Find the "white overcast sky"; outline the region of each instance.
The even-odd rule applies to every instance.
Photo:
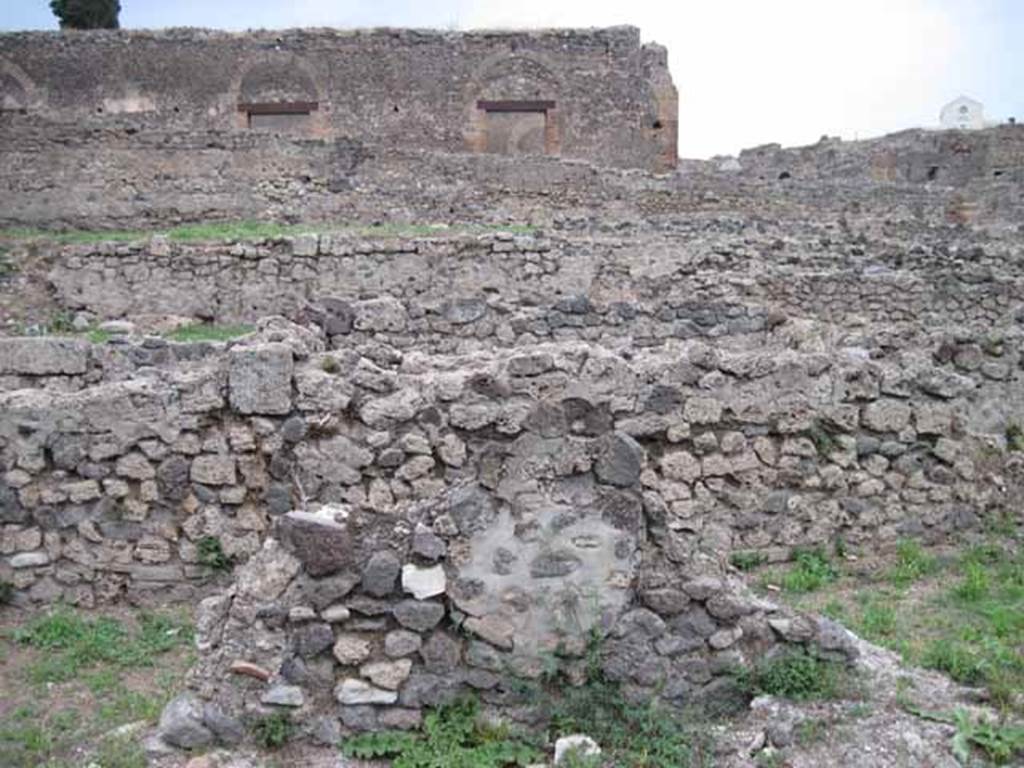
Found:
[[[124,27],[206,26],[223,28],[317,26],[515,27],[637,25],[645,41],[656,41],[669,47],[671,71],[680,93],[680,154],[685,157],[706,157],[772,141],[790,145],[812,143],[824,134],[863,138],[909,127],[935,125],[941,104],[964,92],[984,102],[988,117],[1002,121],[1012,114],[1024,121],[1024,0],[638,0],[232,0],[121,0]],[[46,0],[0,0],[0,29],[55,28]]]

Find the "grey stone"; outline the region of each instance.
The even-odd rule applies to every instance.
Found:
[[[275,685],[268,689],[261,697],[261,703],[269,705],[295,708],[302,707],[305,702],[305,697],[301,688],[294,685]]]
[[[392,551],[384,550],[373,554],[364,567],[361,587],[367,593],[376,597],[384,597],[393,593],[401,568],[401,561]]]
[[[558,578],[570,575],[582,566],[582,560],[569,550],[561,549],[542,553],[530,562],[530,575],[536,578]]]
[[[443,632],[438,631],[431,634],[419,651],[421,657],[428,672],[449,673],[458,667],[461,656],[461,643]]]
[[[16,490],[7,485],[4,480],[0,477],[0,523],[24,523],[28,518],[28,513],[21,504]]]
[[[303,657],[310,657],[315,656],[331,647],[334,643],[334,635],[330,624],[325,622],[310,622],[297,627],[293,633],[293,645],[297,654]]]
[[[204,723],[204,703],[193,694],[184,693],[171,700],[162,711],[158,727],[162,739],[173,746],[188,750],[205,747],[213,743],[214,735]]]
[[[378,729],[378,708],[367,704],[352,706],[342,706],[338,709],[341,720],[345,727],[354,731],[372,731]]]
[[[597,455],[594,465],[594,471],[600,481],[607,484],[623,487],[631,486],[638,482],[643,463],[644,450],[635,440],[624,433],[617,432],[604,436],[599,442]]]
[[[412,600],[403,600],[394,607],[393,614],[398,623],[407,629],[419,632],[426,632],[436,626],[444,616],[445,610],[443,605],[436,602]]]
[[[428,527],[422,524],[418,524],[414,532],[412,546],[414,553],[428,560],[437,560],[442,558],[446,555],[447,549],[446,543]]]
[[[403,682],[408,678],[412,668],[412,661],[408,659],[401,659],[394,661],[378,661],[365,664],[360,668],[360,674],[371,681],[376,686],[389,690],[398,690]]]
[[[463,535],[469,535],[484,530],[490,526],[497,517],[497,511],[490,495],[474,485],[456,488],[448,497],[448,513],[454,521]]]
[[[377,688],[362,680],[354,678],[346,678],[335,688],[335,695],[339,703],[345,705],[393,704],[398,700],[398,692]]]
[[[23,569],[48,565],[51,561],[49,554],[45,551],[19,553],[12,556],[9,561],[12,568],[17,569]]]
[[[445,319],[452,324],[459,325],[475,322],[486,314],[487,306],[484,301],[476,299],[457,299],[447,303],[444,312]]]
[[[386,729],[409,730],[418,730],[422,724],[422,714],[421,710],[401,707],[394,707],[381,710],[378,716],[378,723],[381,728]]]
[[[396,658],[410,655],[418,651],[422,644],[422,638],[414,632],[402,629],[390,631],[385,637],[384,642],[385,654],[392,658]]]
[[[340,721],[335,717],[321,717],[316,720],[313,727],[312,734],[313,741],[320,745],[331,747],[337,747],[341,742],[342,738]]]
[[[0,375],[7,374],[37,376],[76,375],[86,373],[90,349],[90,344],[85,341],[56,337],[8,337],[0,339]]]
[[[235,746],[242,742],[245,736],[245,729],[243,724],[236,718],[225,713],[212,703],[206,703],[203,710],[203,723],[213,734],[218,742],[227,746]]]
[[[369,640],[362,636],[350,634],[340,634],[333,647],[333,653],[338,662],[343,665],[350,666],[362,663],[369,657],[371,650],[371,644]]]
[[[329,575],[351,564],[354,557],[353,544],[347,525],[335,521],[328,511],[329,507],[319,512],[292,511],[278,518],[276,526],[277,533],[283,545],[298,558],[311,576],[318,577]]]
[[[229,387],[229,400],[232,407],[241,414],[284,415],[291,411],[292,401],[291,396],[294,365],[292,351],[285,343],[273,342],[254,346],[235,347],[230,350],[228,383]]]
[[[201,455],[193,459],[190,472],[190,476],[193,482],[216,486],[233,485],[236,481],[236,468],[234,456],[216,454],[214,455]]]
[[[503,650],[512,650],[514,645],[515,627],[512,623],[496,615],[489,615],[481,618],[473,617],[467,618],[463,624],[465,629],[491,644]]]
[[[282,438],[289,443],[298,443],[306,437],[308,429],[305,419],[301,416],[296,415],[289,418],[282,424],[280,432]]]

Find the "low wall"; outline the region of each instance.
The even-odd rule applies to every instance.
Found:
[[[210,571],[200,564],[199,541],[215,537],[227,556],[242,559],[257,551],[276,516],[311,503],[336,504],[386,519],[398,505],[429,500],[466,481],[483,486],[513,508],[548,505],[530,494],[536,478],[546,478],[566,492],[580,482],[590,487],[583,504],[641,514],[666,547],[717,552],[756,549],[781,559],[795,546],[819,545],[839,538],[852,545],[883,544],[907,535],[938,540],[1005,508],[1015,486],[1007,477],[993,483],[990,472],[1003,472],[999,446],[1024,405],[1019,389],[1020,355],[1014,339],[949,338],[939,346],[895,353],[883,347],[787,350],[793,335],[783,326],[766,333],[760,351],[730,352],[696,340],[673,340],[661,348],[618,352],[581,341],[447,357],[402,350],[376,340],[326,352],[324,333],[273,320],[240,342],[133,368],[92,369],[100,381],[76,391],[56,391],[58,380],[89,375],[89,345],[51,338],[0,340],[0,367],[35,387],[0,394],[0,496],[3,512],[3,573],[25,599],[85,603],[160,590],[186,598]]]
[[[267,314],[333,318],[327,330],[341,348],[373,338],[401,347],[446,352],[574,339],[651,347],[675,339],[704,338],[733,346],[756,342],[765,331],[790,319],[808,320],[837,329],[864,327],[928,336],[946,328],[1015,328],[1024,305],[1021,268],[1011,240],[963,236],[954,229],[920,227],[901,235],[831,231],[824,227],[795,229],[783,240],[780,231],[748,221],[731,231],[718,219],[693,222],[689,231],[648,232],[634,237],[494,233],[368,239],[340,233],[222,244],[180,244],[158,237],[139,243],[39,247],[11,252],[10,310],[29,311],[33,289],[53,312],[86,312],[99,319],[169,315],[222,323],[251,322]],[[25,264],[26,278],[17,277],[20,265]]]

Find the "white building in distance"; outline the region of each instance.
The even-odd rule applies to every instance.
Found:
[[[976,130],[986,127],[984,116],[984,107],[982,103],[966,96],[962,95],[944,106],[940,113],[940,126],[945,129]]]

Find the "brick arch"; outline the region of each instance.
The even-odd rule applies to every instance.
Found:
[[[236,115],[235,122],[236,127],[246,127],[248,118],[244,110],[239,110],[240,106],[250,104],[278,104],[287,105],[314,104],[315,108],[311,115],[311,131],[318,134],[327,132],[327,118],[330,108],[322,78],[312,65],[291,52],[273,51],[248,58],[238,67],[228,92],[228,108]]]
[[[564,112],[561,108],[561,97],[565,92],[562,79],[553,66],[535,53],[524,54],[512,52],[493,55],[484,60],[471,77],[466,91],[465,123],[464,136],[467,149],[476,152],[488,151],[489,116],[504,113],[514,116],[520,108],[524,117],[529,117],[537,124],[508,120],[507,135],[517,149],[539,147],[546,154],[559,154],[564,133]],[[536,116],[543,111],[543,122],[536,122]]]
[[[28,75],[18,66],[4,58],[0,58],[0,111],[18,111],[36,108],[43,102],[38,89]]]

